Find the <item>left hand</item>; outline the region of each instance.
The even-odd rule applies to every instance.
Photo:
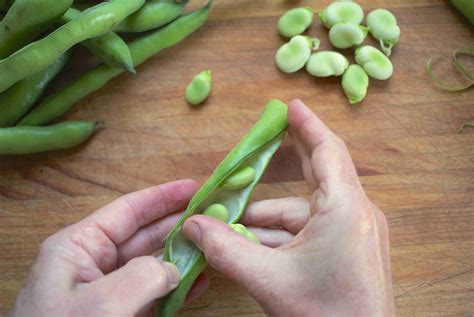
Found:
[[[81,221],[63,229],[45,240],[41,245],[38,256],[16,300],[10,316],[146,316],[151,315],[154,300],[165,295],[175,288],[179,282],[179,272],[173,264],[161,261],[149,254],[164,247],[166,236],[187,206],[189,200],[197,189],[197,183],[191,180],[181,180],[153,187],[123,196],[90,215]],[[188,296],[187,301],[199,296],[207,287],[207,279],[200,277],[196,282]]]

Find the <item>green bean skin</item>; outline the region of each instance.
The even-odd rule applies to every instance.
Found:
[[[95,129],[96,121],[67,121],[55,125],[44,127],[33,127],[31,126],[0,128],[0,154],[5,155],[15,155],[36,153],[70,148],[80,144],[90,137]]]
[[[112,67],[124,69],[133,73],[135,73],[130,51],[126,43],[114,32],[109,32],[100,36],[89,39],[81,43],[83,45],[89,49],[89,51],[99,58],[103,63]],[[81,16],[81,11],[71,8],[61,17],[61,22],[65,24]]]
[[[188,0],[179,1],[169,0],[150,0],[142,8],[122,21],[114,30],[117,32],[143,32],[158,28],[178,18],[187,4]]]
[[[28,76],[44,69],[52,63],[69,48],[76,44],[88,39],[96,37],[104,34],[111,30],[126,17],[137,10],[144,4],[145,0],[111,0],[108,2],[101,3],[83,12],[80,17],[64,25],[43,38],[24,47],[10,56],[0,61],[0,92],[4,91],[16,82]]]
[[[102,87],[109,81],[123,72],[123,70],[104,65],[101,65],[89,71],[75,81],[66,86],[63,90],[49,97],[23,119],[18,125],[43,125],[65,113],[72,105],[91,93]],[[209,10],[212,2],[210,2],[205,7],[186,14],[164,27],[147,35],[145,35],[130,43],[129,47],[135,67],[139,65],[155,54],[178,43],[196,30],[204,23],[208,16]]]
[[[253,190],[262,176],[272,157],[279,147],[285,134],[287,126],[287,106],[279,100],[273,99],[268,102],[260,118],[255,125],[224,159],[218,166],[213,173],[191,200],[186,211],[168,235],[163,259],[176,265],[180,273],[181,281],[177,288],[158,303],[155,312],[155,316],[174,316],[182,305],[193,282],[206,265],[204,255],[194,244],[185,238],[182,229],[183,223],[192,215],[202,213],[210,204],[218,202],[226,207],[229,212],[227,224],[237,223],[242,215]],[[251,166],[256,172],[254,180],[247,186],[241,189],[230,191],[223,189],[221,185],[225,180],[243,166]]]
[[[51,80],[62,70],[68,60],[69,54],[65,53],[45,70],[30,76],[18,82],[6,91],[0,94],[0,127],[6,127],[14,125],[30,108],[42,94]]]
[[[28,0],[16,0],[8,11],[5,17],[0,23],[0,60],[7,57],[33,40],[37,36],[44,31],[53,26],[56,22],[72,4],[73,0],[38,0],[34,1]],[[5,76],[2,70],[0,72],[3,78]]]

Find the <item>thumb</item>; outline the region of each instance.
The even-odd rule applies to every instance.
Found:
[[[274,257],[277,251],[249,240],[241,234],[236,232],[226,224],[213,218],[201,215],[197,215],[189,218],[184,224],[183,231],[185,236],[196,244],[205,255],[207,261],[212,267],[246,288],[251,293],[262,286],[264,276],[269,276],[268,267],[270,260],[274,261]]]
[[[131,314],[135,314],[150,302],[167,294],[177,286],[180,279],[178,270],[174,264],[167,262],[161,261],[152,256],[142,256],[130,260],[125,266],[91,283],[91,287],[99,297],[104,296],[105,298],[102,302],[107,306],[105,310],[113,313],[117,308],[124,314],[124,309]]]

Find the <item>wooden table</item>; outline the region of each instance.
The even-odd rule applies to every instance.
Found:
[[[41,241],[50,234],[78,220],[122,194],[171,180],[191,177],[203,182],[218,163],[256,120],[263,106],[270,97],[287,101],[297,97],[302,99],[335,131],[347,142],[369,197],[385,211],[390,225],[391,253],[394,287],[398,313],[402,316],[465,316],[474,314],[474,129],[458,134],[457,129],[463,122],[474,119],[474,90],[451,94],[437,89],[426,75],[425,64],[431,53],[438,53],[446,58],[436,66],[445,77],[455,77],[449,59],[453,48],[473,46],[473,28],[455,11],[442,0],[361,1],[364,9],[389,8],[397,16],[401,29],[401,41],[391,56],[395,69],[394,77],[384,82],[371,81],[367,98],[358,106],[349,106],[341,90],[339,78],[314,79],[303,71],[288,76],[276,70],[273,60],[275,51],[283,42],[276,32],[276,22],[283,11],[298,5],[308,5],[318,12],[330,1],[226,1],[218,0],[207,24],[181,44],[155,57],[139,68],[137,76],[123,75],[78,104],[66,115],[67,119],[104,119],[105,127],[86,144],[72,150],[21,157],[0,158],[0,313],[5,313],[11,305]],[[202,298],[186,307],[182,316],[262,315],[261,309],[244,291],[217,273],[209,270],[212,287]],[[287,140],[254,193],[253,200],[308,194],[296,156]],[[185,102],[183,96],[186,85],[194,74],[208,68],[212,69],[214,81],[212,96],[204,106],[192,110]],[[328,49],[327,32],[317,19],[309,33],[322,39],[322,49]],[[74,69],[83,67],[76,62]]]

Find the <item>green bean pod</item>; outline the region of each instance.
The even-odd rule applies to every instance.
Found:
[[[79,145],[89,138],[95,130],[96,121],[67,121],[55,125],[44,127],[33,127],[31,126],[0,128],[0,154],[5,155],[15,155],[36,153],[64,149],[70,148]]]
[[[285,134],[287,126],[287,106],[279,100],[273,99],[268,102],[258,122],[230,153],[224,158],[210,177],[193,197],[190,202],[186,211],[168,235],[163,260],[173,262],[180,272],[181,280],[179,286],[172,292],[160,301],[154,315],[163,317],[175,315],[182,305],[187,294],[194,281],[206,266],[205,257],[199,249],[183,235],[182,230],[183,223],[192,215],[202,213],[210,204],[217,203],[224,205],[229,212],[228,224],[238,223],[244,211],[253,190],[262,176],[272,157],[279,147]],[[256,174],[252,182],[241,189],[230,191],[225,189],[220,185],[243,166],[250,166],[255,170]]]
[[[451,4],[468,19],[470,23],[474,26],[474,2],[471,0],[450,0]]]
[[[14,125],[31,107],[42,94],[51,80],[62,70],[68,60],[69,54],[65,53],[45,70],[30,76],[18,82],[6,91],[0,94],[0,127],[5,127]]]
[[[171,0],[151,0],[144,4],[138,11],[124,19],[118,26],[114,28],[114,31],[119,32],[143,32],[158,28],[178,18],[187,4],[188,0],[177,1]]]
[[[99,58],[103,63],[112,67],[121,68],[126,70],[132,73],[136,73],[133,66],[133,63],[130,51],[126,43],[114,32],[109,32],[100,36],[86,40],[80,44],[88,48],[90,52]],[[61,23],[65,24],[78,18],[81,16],[81,11],[71,8],[61,17]]]
[[[43,38],[24,47],[8,57],[0,61],[0,92],[4,91],[18,81],[26,77],[42,70],[54,62],[57,58],[74,45],[88,39],[102,35],[110,31],[126,17],[136,11],[144,4],[145,0],[111,0],[108,2],[101,3],[83,12],[80,17],[69,22]]]
[[[109,81],[123,72],[123,70],[111,67],[107,65],[99,65],[68,85],[61,91],[51,96],[44,101],[21,121],[18,125],[43,125],[65,113],[72,105],[91,93],[97,90],[103,86]],[[196,30],[206,21],[212,2],[211,0],[207,5],[202,8],[186,14],[160,29],[151,33],[141,37],[129,44],[129,47],[135,67],[136,67],[154,55],[163,50],[175,45],[181,41]]]
[[[35,1],[27,0],[16,0],[10,8],[4,18],[0,23],[0,60],[7,57],[30,42],[41,33],[53,26],[72,4],[73,0],[39,0]],[[0,73],[2,77],[6,76],[3,70]]]

